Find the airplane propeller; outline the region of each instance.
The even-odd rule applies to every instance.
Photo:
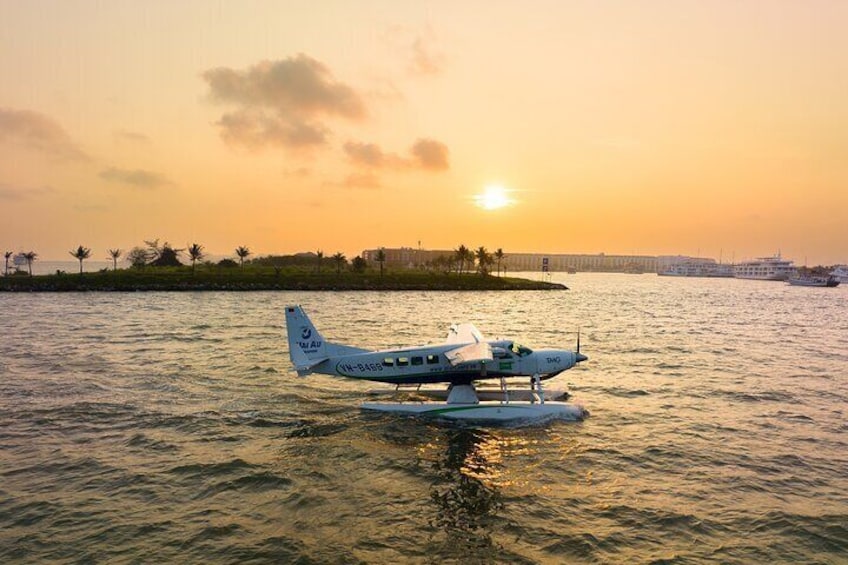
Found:
[[[578,326],[577,339],[577,343],[575,355],[575,363],[579,363],[588,359],[587,356],[580,353],[580,329]]]

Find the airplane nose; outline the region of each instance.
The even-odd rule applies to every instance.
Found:
[[[576,353],[575,356],[575,362],[578,363],[588,360],[588,357],[585,355],[580,353]]]

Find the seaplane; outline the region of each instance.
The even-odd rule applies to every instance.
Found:
[[[394,385],[394,393],[413,391],[412,398],[426,398],[422,401],[384,402],[366,402],[361,405],[362,410],[462,421],[507,423],[544,421],[557,419],[582,420],[589,414],[582,406],[546,399],[542,383],[588,359],[580,351],[580,339],[578,331],[576,350],[533,350],[512,340],[486,340],[472,323],[452,324],[443,343],[406,348],[374,351],[326,341],[299,304],[286,306],[286,327],[291,361],[299,377],[315,373]],[[529,377],[529,389],[509,390],[507,378]],[[446,390],[421,389],[422,385],[447,384]],[[496,380],[496,388],[484,388],[481,381]]]

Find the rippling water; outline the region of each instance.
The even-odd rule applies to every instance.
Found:
[[[172,562],[235,563],[468,562],[845,563],[848,558],[848,288],[812,289],[755,281],[663,278],[649,275],[561,275],[572,291],[531,293],[174,293],[2,294],[0,328],[0,562]],[[299,380],[290,369],[284,336],[283,305],[302,303],[326,336],[355,345],[389,347],[441,340],[450,322],[471,321],[489,337],[514,337],[534,347],[573,346],[578,325],[588,362],[548,382],[551,388],[566,388],[593,414],[586,421],[517,429],[467,429],[358,411],[369,385],[317,376]]]

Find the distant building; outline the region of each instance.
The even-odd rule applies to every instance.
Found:
[[[385,267],[397,267],[412,268],[425,266],[433,260],[441,256],[452,256],[454,251],[448,250],[427,250],[403,247],[401,248],[383,248],[385,259]],[[361,255],[369,264],[376,264],[379,249],[364,250]]]
[[[547,258],[548,270],[554,272],[570,271],[611,272],[656,272],[657,264],[657,257],[653,256],[633,255],[581,254],[525,253],[507,253],[504,261],[509,271],[538,271],[542,269],[543,259]]]
[[[501,266],[509,272],[524,271],[542,271],[543,259],[547,259],[548,271],[641,272],[657,273],[657,256],[631,255],[579,254],[529,253],[505,253]],[[383,248],[386,267],[399,267],[412,268],[426,265],[439,257],[453,257],[454,250],[428,250],[403,247],[405,248]],[[362,251],[362,257],[370,264],[375,264],[379,248]]]

